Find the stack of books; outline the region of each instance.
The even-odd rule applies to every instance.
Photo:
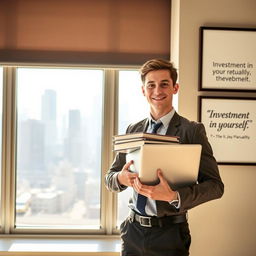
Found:
[[[183,144],[179,143],[179,137],[155,134],[143,133],[135,133],[131,134],[119,135],[113,137],[113,150],[119,152],[126,153],[126,162],[133,161],[133,164],[129,166],[130,171],[139,173],[140,181],[144,184],[155,184],[158,182],[157,169],[160,168],[169,185],[174,189],[192,184],[196,184],[198,175],[202,146],[199,144]]]
[[[163,135],[147,133],[141,133],[136,133],[120,135],[117,135],[113,137],[113,149],[114,151],[118,151],[124,153],[129,153],[138,149],[143,146],[147,144],[152,144],[150,145],[157,144],[166,144],[179,143],[179,137]]]

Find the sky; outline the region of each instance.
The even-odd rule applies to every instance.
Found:
[[[93,110],[95,106],[94,105],[95,97],[102,97],[103,81],[103,70],[90,70],[58,69],[36,68],[38,69],[30,68],[18,68],[17,75],[17,91],[18,107],[19,113],[26,113],[30,118],[37,119],[41,119],[41,106],[42,96],[45,90],[50,89],[56,91],[57,97],[57,115],[61,116],[70,109],[80,109],[86,114],[90,114]]]

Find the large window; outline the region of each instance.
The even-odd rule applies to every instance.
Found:
[[[100,228],[100,210],[101,200],[100,196],[101,178],[102,103],[103,89],[103,70],[53,69],[17,68],[17,142],[16,165],[17,180],[16,185],[16,227],[35,225],[45,225],[52,227],[57,225],[66,226],[86,226],[90,228]]]

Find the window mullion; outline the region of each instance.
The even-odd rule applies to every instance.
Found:
[[[16,67],[8,67],[4,69],[4,77],[3,100],[3,149],[2,160],[3,182],[3,204],[4,202],[3,223],[4,233],[9,234],[13,228],[14,230],[15,202],[15,142],[16,120],[16,92],[15,88],[16,84],[15,78],[16,74]]]
[[[104,227],[107,234],[112,234],[114,227],[116,224],[116,210],[117,206],[116,201],[116,195],[108,191],[105,186],[104,177],[107,171],[113,160],[114,155],[112,152],[112,137],[116,131],[117,123],[117,98],[116,100],[117,94],[117,71],[113,70],[106,70],[105,73],[104,99],[103,134],[103,146],[102,175],[102,210],[101,214],[102,218],[102,227]]]

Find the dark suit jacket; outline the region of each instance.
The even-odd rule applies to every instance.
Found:
[[[219,170],[210,145],[206,136],[204,125],[200,123],[190,121],[183,117],[175,113],[170,123],[166,135],[180,136],[180,142],[184,144],[202,144],[202,151],[199,170],[198,180],[198,184],[193,185],[177,189],[178,193],[179,192],[181,200],[181,208],[178,210],[167,202],[161,201],[156,201],[157,207],[157,216],[174,215],[184,213],[188,210],[198,205],[211,200],[219,198],[223,195],[224,189],[224,185],[219,174]],[[121,170],[126,161],[124,153],[118,153],[111,167],[107,173],[105,179],[106,185],[109,190],[119,192],[123,191],[127,187],[119,185],[115,174]],[[127,133],[132,133],[146,131],[148,126],[148,119],[145,119],[133,125],[130,125],[127,129]]]

